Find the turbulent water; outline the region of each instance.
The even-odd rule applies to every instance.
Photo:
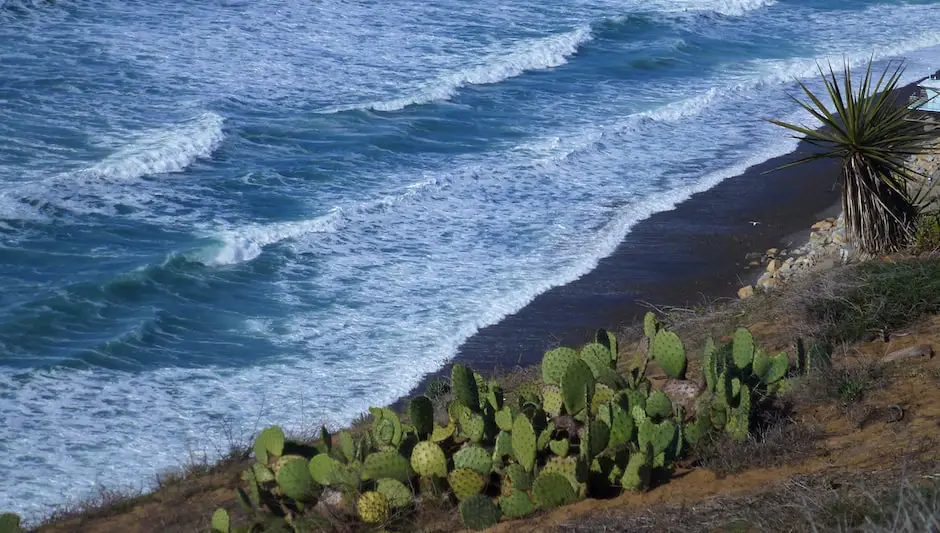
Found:
[[[863,61],[908,58],[906,81],[940,68],[940,1],[782,0],[453,0],[401,1],[210,0],[199,2],[120,0],[0,1],[0,473],[0,508],[37,516],[58,504],[94,493],[96,486],[146,488],[156,471],[184,464],[192,454],[214,453],[269,422],[296,429],[347,422],[368,406],[391,402],[452,357],[463,340],[549,289],[586,273],[640,220],[767,158],[792,150],[796,142],[758,117],[801,118],[786,95],[796,78],[812,79],[817,59]]]

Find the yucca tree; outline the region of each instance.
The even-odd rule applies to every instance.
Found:
[[[819,72],[831,101],[831,109],[800,81],[799,85],[809,101],[803,101],[791,95],[793,100],[824,124],[819,130],[772,119],[766,120],[800,134],[794,136],[821,148],[820,151],[781,168],[792,166],[823,158],[836,158],[842,160],[841,199],[848,236],[859,252],[870,255],[898,250],[909,242],[919,211],[929,189],[926,177],[909,167],[910,156],[926,152],[926,142],[936,136],[924,131],[922,124],[905,120],[909,111],[894,93],[904,71],[903,63],[889,64],[877,79],[872,74],[872,62],[869,61],[863,78],[857,88],[853,86],[851,68],[846,61],[841,84],[830,63],[827,75],[820,66]]]

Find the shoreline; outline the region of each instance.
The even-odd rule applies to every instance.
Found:
[[[440,370],[424,375],[419,384],[392,405],[400,406],[406,398],[422,393],[433,378],[447,376],[456,361],[485,373],[539,364],[545,351],[557,345],[582,345],[601,327],[617,332],[637,322],[649,308],[646,302],[661,306],[685,307],[706,300],[738,297],[739,288],[757,283],[766,265],[752,265],[748,255],[774,248],[796,248],[809,244],[812,225],[821,219],[841,214],[839,161],[824,159],[781,170],[772,171],[818,150],[812,145],[802,140],[793,151],[755,165],[705,191],[699,192],[667,211],[658,212],[636,224],[612,254],[600,260],[593,270],[573,282],[547,290],[515,313],[503,317],[498,323],[480,329],[461,345],[455,357]],[[914,91],[917,81],[897,89],[902,102]]]

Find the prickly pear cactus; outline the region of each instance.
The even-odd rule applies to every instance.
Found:
[[[433,442],[439,443],[453,436],[456,431],[456,424],[451,420],[447,426],[435,426],[429,438]]]
[[[433,402],[426,396],[420,395],[411,400],[409,407],[409,417],[419,438],[424,440],[434,430],[434,419]]]
[[[716,387],[719,371],[718,372],[717,349],[713,339],[708,337],[705,344],[703,360],[703,372],[705,379],[706,387],[709,392],[714,392]]]
[[[376,487],[376,491],[386,497],[390,508],[395,509],[401,508],[410,505],[413,500],[413,496],[411,490],[401,482],[393,479],[378,479]]]
[[[738,328],[735,333],[733,338],[732,359],[736,367],[740,369],[744,369],[752,362],[755,350],[753,337],[749,331],[745,328]]]
[[[536,435],[531,423],[525,415],[521,414],[516,417],[511,434],[512,440],[512,447],[519,463],[525,470],[531,472],[535,466],[536,454]]]
[[[451,376],[451,387],[455,398],[465,406],[474,411],[480,410],[479,390],[477,382],[472,371],[462,364],[455,363],[452,369]]]
[[[484,477],[478,472],[469,468],[457,468],[448,475],[447,479],[452,491],[458,500],[462,501],[475,494],[482,492],[486,485]]]
[[[493,456],[493,461],[496,462],[502,461],[503,458],[507,456],[513,456],[514,452],[512,446],[512,440],[511,433],[504,431],[500,431],[497,435],[495,442]]]
[[[789,370],[790,366],[790,361],[788,356],[784,351],[769,359],[770,366],[766,373],[762,377],[764,382],[768,384],[773,384],[784,378]]]
[[[541,509],[550,509],[571,503],[577,500],[576,493],[567,479],[561,474],[552,472],[546,473],[542,472],[535,480],[533,484],[533,500],[537,507]]]
[[[212,531],[218,533],[230,533],[231,523],[230,517],[227,509],[219,508],[212,515],[211,523]],[[12,533],[19,530],[19,522],[17,518],[15,528],[10,528],[4,522],[3,518],[8,515],[0,516],[0,533]]]
[[[495,413],[494,418],[497,426],[500,430],[508,432],[512,430],[512,426],[514,418],[514,410],[509,407],[504,407]]]
[[[658,364],[669,377],[676,379],[684,379],[687,362],[684,348],[681,340],[675,332],[664,330],[660,330],[656,335],[652,343],[651,348],[653,360]]]
[[[542,404],[543,409],[552,416],[557,416],[561,413],[563,405],[563,399],[560,387],[553,385],[544,385],[541,390]]]
[[[276,480],[279,487],[285,496],[299,502],[304,502],[313,499],[314,495],[314,483],[308,468],[308,461],[301,457],[291,457],[278,467],[276,475]]]
[[[654,313],[648,311],[644,317],[644,335],[652,342],[657,334],[661,325],[657,319]]]
[[[468,529],[475,530],[482,530],[494,526],[499,522],[500,514],[500,509],[488,498],[480,494],[477,494],[461,501],[459,508],[459,512],[462,522]]]
[[[489,475],[492,469],[492,459],[490,453],[481,447],[472,445],[459,450],[453,457],[455,468],[469,468],[483,475]]]
[[[579,359],[570,364],[562,380],[562,394],[564,406],[568,414],[574,415],[579,413],[588,407],[586,398],[593,396],[595,384],[594,375],[590,368],[586,363]]]
[[[607,348],[611,358],[612,367],[616,363],[618,356],[618,345],[616,337],[614,334],[604,329],[598,329],[595,335],[595,341]]]
[[[580,353],[580,358],[586,362],[593,370],[595,366],[599,369],[604,368],[610,368],[612,359],[609,350],[603,345],[599,343],[591,343],[584,346]],[[600,371],[598,370],[595,375]]]
[[[358,500],[358,510],[360,518],[366,523],[379,524],[388,521],[390,507],[388,499],[382,493],[371,491],[362,494]]]
[[[447,478],[447,459],[442,449],[435,443],[427,441],[422,441],[417,444],[412,451],[411,460],[411,465],[415,472],[424,477],[435,476],[442,478]]]
[[[552,453],[560,457],[565,457],[568,455],[570,448],[570,441],[567,439],[558,439],[556,440],[551,440],[549,443],[549,448]]]
[[[646,412],[650,417],[659,418],[665,418],[670,417],[673,413],[673,406],[671,401],[665,393],[657,390],[652,392],[647,399],[646,408]]]
[[[535,512],[535,506],[527,493],[521,490],[513,489],[508,496],[503,496],[499,498],[499,506],[503,515],[512,518],[517,518],[526,516]]]
[[[283,430],[279,427],[275,425],[264,429],[256,438],[253,445],[253,450],[255,454],[257,461],[263,464],[267,464],[270,460],[270,456],[278,457],[283,454],[283,450],[285,438]]]
[[[544,383],[560,386],[562,379],[566,372],[569,365],[574,361],[578,359],[578,354],[575,350],[565,347],[561,347],[546,352],[543,358],[541,366],[542,374]]]
[[[375,480],[385,478],[394,479],[403,482],[408,481],[412,474],[412,470],[409,463],[410,461],[394,450],[386,450],[373,453],[367,456],[363,464],[364,472],[369,479]]]
[[[321,453],[314,456],[309,463],[309,471],[312,478],[318,484],[326,486],[332,483],[333,464],[337,461],[325,453]]]
[[[610,418],[608,422],[610,426],[610,438],[608,446],[612,448],[616,448],[632,441],[635,431],[635,424],[633,418],[628,411],[619,405],[615,404],[610,406]]]
[[[649,487],[652,472],[651,463],[651,458],[648,450],[643,449],[630,455],[621,481],[621,485],[625,490],[636,491],[643,490]]]

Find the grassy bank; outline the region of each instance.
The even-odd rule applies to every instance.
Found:
[[[688,343],[690,373],[701,365],[701,346],[709,335],[717,339],[745,325],[768,352],[784,351],[796,359],[795,339],[832,346],[831,361],[803,377],[777,401],[757,409],[746,439],[736,441],[719,432],[698,443],[666,478],[654,483],[647,491],[590,499],[499,525],[499,529],[538,531],[923,531],[937,527],[940,426],[940,367],[937,359],[919,355],[887,363],[884,357],[910,347],[940,345],[940,259],[932,255],[919,258],[897,257],[833,269],[793,283],[786,290],[758,295],[746,300],[717,302],[692,309],[668,308],[660,317]],[[45,532],[160,532],[209,531],[211,514],[218,507],[228,508],[237,519],[245,519],[232,492],[244,484],[239,474],[254,461],[245,445],[218,464],[192,463],[176,474],[161,476],[158,490],[147,494],[117,494],[103,491],[100,498],[50,517],[33,530]],[[452,500],[422,501],[382,527],[404,531],[451,531],[463,528]],[[618,332],[621,372],[630,367],[645,336],[639,323]],[[526,367],[495,376],[508,399],[540,378],[540,370]],[[377,529],[341,513],[332,513],[311,531],[365,531]],[[649,375],[655,389],[666,380],[653,364]],[[353,432],[367,430],[370,421],[365,418]],[[449,396],[435,393],[438,403],[444,404]]]

